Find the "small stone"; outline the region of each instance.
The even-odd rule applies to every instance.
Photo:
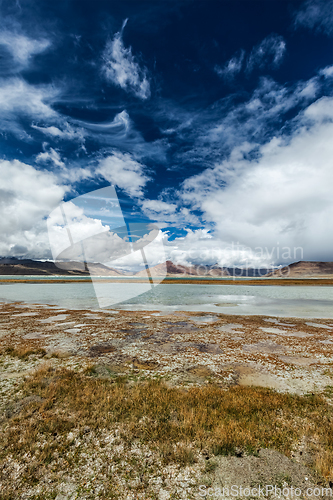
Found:
[[[158,496],[159,500],[168,500],[170,497],[170,493],[168,491],[161,489],[160,490]]]
[[[235,449],[235,456],[238,457],[242,457],[243,455],[243,450],[241,448],[237,447]]]

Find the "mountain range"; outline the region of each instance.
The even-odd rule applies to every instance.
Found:
[[[298,261],[300,262],[293,263],[288,266],[286,266],[268,273],[265,277],[288,277],[303,278],[326,277],[333,277],[333,262],[307,261]]]
[[[0,275],[42,275],[77,276],[87,276],[91,275],[106,276],[123,276],[122,272],[105,266],[101,264],[90,263],[89,268],[90,272],[84,268],[84,264],[80,262],[61,262],[61,268],[57,267],[54,262],[46,261],[41,261],[29,259],[5,258],[0,258]]]
[[[297,278],[320,277],[333,277],[333,262],[300,261],[278,269],[262,269],[250,268],[246,269],[225,267],[200,265],[196,266],[186,266],[174,263],[169,260],[164,263],[151,267],[149,270],[151,276],[159,276],[178,277],[226,277],[231,276],[264,277],[293,277]],[[96,263],[89,263],[89,270],[80,262],[61,262],[61,269],[53,262],[28,259],[8,258],[0,258],[0,275],[31,275],[48,276],[87,276],[91,275],[100,276],[104,276],[125,277],[134,274],[125,272]],[[146,277],[146,270],[141,270],[133,275],[139,277]]]

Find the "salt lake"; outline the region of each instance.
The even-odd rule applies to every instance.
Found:
[[[98,283],[98,290],[90,282],[77,283],[15,283],[11,284],[1,283],[0,288],[0,302],[23,302],[33,304],[47,304],[69,309],[98,309],[103,301],[109,304],[110,309],[141,310],[166,312],[183,311],[192,311],[218,313],[223,313],[231,315],[266,315],[280,317],[324,318],[333,319],[333,287],[327,286],[305,286],[237,285],[161,284],[150,290],[150,286],[144,283]],[[99,301],[95,298],[97,290]]]

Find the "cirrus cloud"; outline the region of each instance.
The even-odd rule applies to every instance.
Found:
[[[276,68],[280,65],[283,59],[286,49],[286,44],[282,36],[272,34],[267,37],[261,42],[253,48],[247,62],[247,72],[251,72],[257,67],[261,69],[266,66],[270,66]]]
[[[103,55],[103,62],[102,70],[107,80],[122,88],[122,89],[130,92],[141,99],[146,100],[150,95],[150,85],[147,76],[147,70],[144,68],[142,69],[134,56],[133,56],[131,47],[127,48],[124,46],[123,37],[123,31],[127,23],[127,18],[123,24],[121,31],[117,33],[112,40],[107,43]]]
[[[296,27],[303,26],[310,29],[314,29],[318,32],[322,32],[328,35],[332,35],[333,31],[333,0],[309,0],[304,3],[302,7],[296,14],[294,23]]]
[[[241,71],[244,58],[245,54],[245,50],[241,50],[241,51],[230,59],[223,67],[216,65],[214,69],[217,74],[222,78],[226,80],[232,80]]]

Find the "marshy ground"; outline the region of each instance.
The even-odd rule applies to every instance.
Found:
[[[306,499],[308,488],[319,488],[313,498],[328,498],[333,479],[333,320],[233,316],[190,313],[168,314],[146,312],[69,310],[15,303],[0,305],[0,378],[1,442],[0,499],[93,499],[98,498],[151,499],[218,497],[219,488],[275,485],[279,488],[298,487]]]

